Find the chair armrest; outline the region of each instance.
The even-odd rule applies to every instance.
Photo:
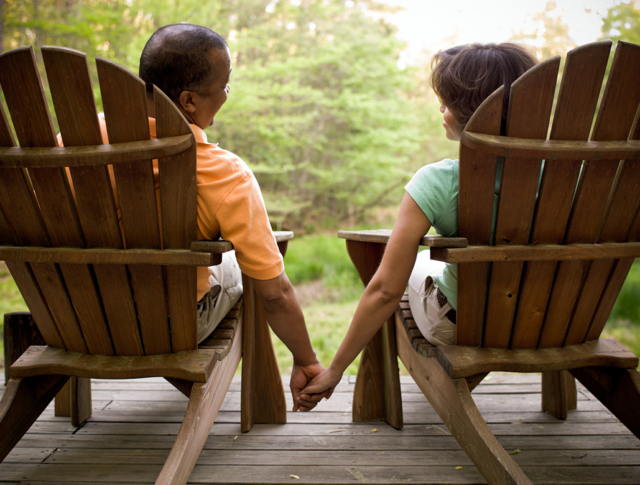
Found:
[[[210,253],[219,254],[229,251],[233,249],[233,245],[231,242],[223,240],[209,241],[211,240],[201,240],[199,241],[193,241],[190,246],[190,250],[193,252],[206,252]]]
[[[379,229],[377,230],[347,231],[339,231],[337,237],[352,241],[355,241],[386,244],[392,232],[390,229]],[[455,237],[429,236],[425,236],[420,240],[420,245],[435,248],[466,248],[468,244],[467,238]]]
[[[273,231],[274,235],[278,243],[288,241],[294,238],[294,233],[291,231]]]

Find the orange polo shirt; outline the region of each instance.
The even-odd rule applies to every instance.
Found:
[[[216,240],[221,237],[233,244],[239,266],[244,273],[253,279],[266,280],[278,277],[284,270],[284,264],[271,228],[260,188],[251,170],[241,158],[234,154],[208,142],[205,132],[196,125],[191,125],[197,144],[197,240]],[[200,300],[210,289],[209,275],[213,272],[207,267],[197,267],[197,299]],[[159,201],[159,175],[157,161],[153,161],[153,166],[157,200]],[[109,143],[103,114],[99,114],[99,119],[104,144]],[[155,119],[149,117],[150,137],[156,139],[156,130]],[[109,169],[115,194],[113,170]],[[119,207],[116,193],[116,205]]]
[[[198,240],[215,240],[221,237],[233,244],[239,266],[245,274],[255,279],[264,280],[275,278],[284,271],[284,264],[271,228],[260,188],[251,170],[240,157],[213,144],[208,143],[206,135],[202,129],[195,125],[190,125],[194,133],[197,144],[197,214]],[[209,268],[198,267],[198,300],[210,289],[209,278],[210,273]],[[151,138],[156,137],[155,119],[149,118]],[[158,184],[158,172],[154,167],[154,174]]]

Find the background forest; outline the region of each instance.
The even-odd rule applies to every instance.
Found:
[[[295,230],[296,236],[284,261],[304,308],[314,345],[324,365],[328,365],[345,332],[363,288],[347,256],[343,241],[334,237],[336,228],[391,227],[406,183],[419,166],[456,156],[457,145],[445,140],[438,100],[428,86],[430,52],[424,52],[425,62],[408,67],[400,60],[406,45],[397,38],[397,27],[389,20],[395,8],[379,0],[0,0],[0,52],[32,45],[40,62],[40,45],[64,46],[86,52],[95,77],[94,56],[110,59],[137,73],[139,54],[150,35],[161,25],[179,22],[195,23],[211,27],[227,39],[232,55],[231,95],[207,134],[210,140],[242,156],[259,179],[274,229]],[[635,264],[613,313],[607,330],[640,354],[640,268]],[[576,46],[566,23],[554,13],[556,5],[552,0],[535,18],[540,28],[535,33],[514,31],[510,39],[537,45],[540,59],[561,54]],[[640,1],[612,3],[602,18],[601,38],[640,43]],[[26,308],[5,267],[0,262],[0,314]],[[277,344],[282,371],[287,374],[291,366],[287,350]],[[100,111],[99,93],[96,87],[97,104]]]

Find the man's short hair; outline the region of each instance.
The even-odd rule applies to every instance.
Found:
[[[455,117],[463,128],[481,103],[503,84],[505,89],[504,94],[501,133],[505,133],[510,90],[511,84],[525,72],[538,63],[536,57],[524,46],[512,43],[490,44],[475,43],[453,47],[439,52],[433,56],[430,83],[437,96]]]
[[[205,27],[191,24],[171,24],[160,28],[151,36],[141,54],[139,70],[139,76],[146,84],[146,90],[148,95],[153,93],[154,84],[166,94],[171,100],[176,101],[183,90],[190,90],[199,92],[207,86],[214,82],[221,73],[216,72],[208,55],[215,50],[227,50],[227,43],[219,34]]]

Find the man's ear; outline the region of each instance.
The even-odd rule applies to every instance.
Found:
[[[196,110],[196,106],[194,101],[193,92],[186,90],[180,93],[178,100],[179,106],[184,110],[189,113],[194,113]]]

